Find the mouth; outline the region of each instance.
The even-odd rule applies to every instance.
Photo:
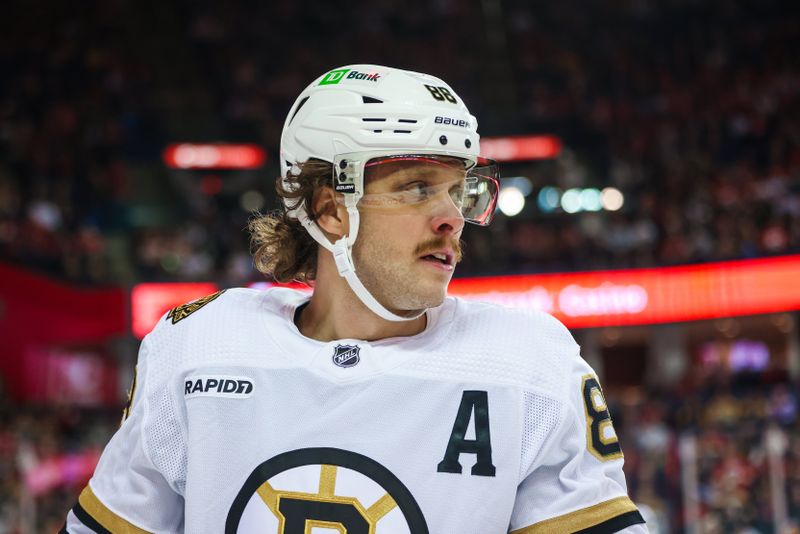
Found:
[[[420,256],[420,260],[424,261],[435,267],[449,271],[453,271],[455,264],[455,255],[452,251],[446,250],[440,250],[438,251],[433,251],[427,254]]]

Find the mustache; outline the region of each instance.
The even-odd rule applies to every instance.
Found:
[[[462,240],[444,237],[437,237],[419,244],[414,251],[414,255],[418,256],[444,248],[451,248],[454,252],[456,264],[462,260],[464,244]]]

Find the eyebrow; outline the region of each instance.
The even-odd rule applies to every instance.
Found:
[[[402,172],[413,172],[414,176],[421,177],[432,177],[437,175],[438,169],[432,169],[428,167],[418,169],[407,169]]]
[[[441,176],[447,177],[447,181],[451,181],[450,175],[453,179],[457,177],[461,178],[464,174],[464,171],[459,169],[449,168],[443,171],[442,168],[434,168],[426,166],[426,167],[410,169],[404,169],[397,174],[399,175],[409,173],[413,173],[414,177],[429,178]]]
[[[456,177],[463,179],[463,172],[449,167],[443,174],[442,167],[420,166],[402,168],[388,175],[380,177],[371,176],[369,181],[372,183],[383,182],[389,187],[394,188],[408,181],[421,180],[436,181],[437,176],[445,175],[441,181],[444,182],[456,181]],[[452,172],[452,178],[449,176]]]

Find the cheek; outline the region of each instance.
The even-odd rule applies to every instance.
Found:
[[[356,241],[364,246],[362,253],[370,254],[374,251],[393,251],[397,253],[407,250],[413,251],[419,241],[421,218],[413,215],[382,215],[365,212],[361,216],[359,234]]]

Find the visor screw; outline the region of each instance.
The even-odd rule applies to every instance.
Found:
[[[445,135],[441,135],[439,139],[439,140],[442,145],[446,145],[448,141],[447,137]]]
[[[470,139],[466,139],[465,142],[465,147],[470,149],[472,144]]]
[[[340,183],[346,182],[347,178],[347,177],[346,173],[343,172],[339,174],[339,179]]]
[[[347,166],[347,160],[342,160],[339,165],[341,169],[345,169]]]

